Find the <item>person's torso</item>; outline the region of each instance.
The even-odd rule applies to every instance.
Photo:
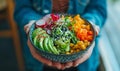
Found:
[[[32,1],[33,9],[35,9],[35,11],[43,15],[45,15],[51,13],[52,13],[53,3],[52,5],[52,0],[30,0]],[[90,0],[69,0],[68,5],[68,7],[66,13],[73,14],[82,14],[84,11],[86,7]]]

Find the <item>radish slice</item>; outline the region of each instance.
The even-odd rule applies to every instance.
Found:
[[[51,17],[53,21],[57,21],[59,18],[59,16],[54,14],[51,14]]]
[[[47,21],[45,22],[49,21],[50,17],[51,18],[50,14],[46,15],[43,17],[43,20]]]
[[[49,14],[45,16],[41,19],[36,22],[36,28],[40,28],[38,27],[45,29],[48,34],[50,34],[52,29],[56,24],[55,23],[59,18],[59,16],[54,14]]]
[[[45,28],[47,25],[46,21],[42,19],[40,21],[39,19],[36,23],[36,27],[39,28],[37,27]]]

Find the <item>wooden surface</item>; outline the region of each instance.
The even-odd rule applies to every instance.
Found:
[[[19,69],[20,71],[24,71],[25,70],[24,66],[25,68],[23,61],[24,63],[22,55],[21,46],[19,38],[17,26],[15,22],[14,21],[13,16],[14,8],[14,4],[12,0],[7,0],[7,3],[8,7],[7,8],[8,12],[7,10],[8,14],[8,19],[10,23],[13,36],[12,34],[12,36],[14,43],[16,55]]]
[[[2,18],[6,18],[7,19],[10,26],[10,29],[8,30],[4,30],[0,31],[0,37],[10,37],[14,40],[13,41],[15,52],[17,59],[17,60],[19,71],[24,71],[25,70],[24,65],[23,56],[22,55],[21,46],[19,38],[17,26],[15,22],[14,21],[13,16],[14,8],[14,4],[13,0],[6,0],[7,5],[5,9],[6,9],[5,13],[0,15],[0,20]]]

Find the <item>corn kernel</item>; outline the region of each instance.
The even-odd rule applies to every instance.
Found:
[[[70,43],[70,47],[73,47],[75,45],[72,43]]]
[[[86,28],[88,30],[90,30],[90,25],[87,25]]]
[[[70,49],[70,53],[73,53],[75,51],[71,50]]]
[[[85,45],[81,45],[81,49],[84,50],[86,49]]]
[[[81,49],[76,49],[76,52],[79,52],[80,50]]]
[[[90,42],[87,42],[87,45],[90,45]]]
[[[66,54],[70,54],[70,52],[66,52]]]
[[[83,41],[78,41],[78,45],[82,45],[83,43]]]
[[[85,43],[89,42],[87,41],[89,40],[84,40]]]

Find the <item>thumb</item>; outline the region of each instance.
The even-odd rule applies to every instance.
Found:
[[[99,26],[98,26],[94,24],[92,24],[95,30],[97,36],[99,34],[100,30]]]
[[[26,32],[27,35],[29,32],[29,28],[30,30],[31,25],[35,23],[35,20],[30,21],[28,24],[27,23],[24,27],[24,31]]]
[[[91,23],[96,33],[96,37],[98,35],[100,31],[100,27],[93,22],[94,21],[89,20],[88,19],[89,23]]]

